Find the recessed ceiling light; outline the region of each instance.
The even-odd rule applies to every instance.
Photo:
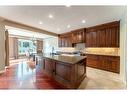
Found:
[[[53,18],[53,15],[51,14],[49,14],[49,18]]]
[[[66,7],[71,7],[71,5],[66,5]]]
[[[70,28],[70,25],[67,25],[67,28]]]
[[[41,21],[39,21],[40,26],[42,24],[44,23]]]
[[[84,20],[82,20],[82,23],[86,23],[86,21]]]

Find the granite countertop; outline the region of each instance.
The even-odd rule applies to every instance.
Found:
[[[42,56],[40,57],[52,59],[54,60],[63,62],[71,64],[75,64],[82,60],[86,58],[86,56],[82,56],[68,55],[61,55],[47,54],[37,54],[37,56]]]

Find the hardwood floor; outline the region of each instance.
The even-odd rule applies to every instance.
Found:
[[[0,75],[0,89],[24,89],[22,90],[29,89],[67,89],[65,88],[57,82],[44,74],[43,75],[42,68],[42,64],[39,64],[35,66],[35,63],[31,62],[27,62],[26,60],[19,60],[21,61],[17,61],[13,63],[12,63],[10,67],[6,69],[5,73],[1,74]],[[92,68],[87,67],[87,76],[83,81],[79,87],[78,89],[87,89],[85,90],[92,89],[127,89],[126,85],[122,83],[120,83],[119,78],[120,77],[119,74],[109,72]]]
[[[42,67],[41,64],[36,65],[32,62],[28,62],[23,60],[23,61],[18,62],[18,64],[11,65],[8,69],[7,67],[5,73],[0,74],[0,89],[64,89],[64,87],[54,80],[44,74],[43,73],[41,67]]]

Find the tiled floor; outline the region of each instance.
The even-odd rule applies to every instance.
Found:
[[[126,85],[122,83],[117,79],[119,79],[119,75],[115,73],[110,72],[102,70],[95,69],[93,68],[87,67],[87,76],[81,84],[79,88],[80,89],[104,89],[108,90],[113,89],[127,89]]]
[[[5,73],[1,74],[0,75],[0,89],[63,89],[63,86],[59,84],[59,83],[47,76],[43,74],[42,69],[41,70],[42,65],[41,64],[35,65],[35,63],[33,62],[27,62],[27,60],[21,60],[16,62],[18,63],[13,65],[12,65],[8,68],[7,68]],[[126,89],[127,87],[123,84],[116,81],[114,81],[111,79],[115,76],[117,76],[117,74],[112,74],[112,73],[87,67],[87,76],[84,80],[79,87],[79,89]],[[14,63],[16,63],[15,61]]]

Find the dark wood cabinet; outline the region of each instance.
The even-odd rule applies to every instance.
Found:
[[[56,78],[59,78],[67,82],[69,82],[71,79],[71,75],[70,77],[71,73],[71,66],[66,65],[63,63],[62,65],[62,62],[56,62],[55,65],[55,70],[54,74]]]
[[[116,57],[115,56],[111,57],[107,57],[107,67],[108,71],[119,73],[120,71],[120,57]]]
[[[62,34],[61,33],[58,37],[59,43],[58,41],[59,47],[71,47],[75,45],[77,43],[85,43],[86,39],[86,35],[85,37],[86,33],[85,35],[85,29],[80,29],[66,33]]]
[[[94,67],[96,68],[97,64],[98,56],[92,55],[87,55],[87,66]]]
[[[105,24],[92,27],[87,28],[86,31],[86,47],[119,47],[119,35],[120,37],[119,32],[119,21],[114,21],[116,22],[113,22]]]
[[[44,59],[44,61],[43,65],[44,63],[43,68],[45,70],[48,75],[52,76],[53,74],[53,60],[49,59]]]
[[[89,47],[96,47],[97,43],[97,33],[93,31],[87,31],[86,34],[87,35],[86,38],[87,39],[86,42],[87,43],[86,46]]]
[[[91,36],[90,32],[87,31],[86,34],[86,47],[90,47],[91,45],[91,40],[90,42]]]
[[[107,47],[105,43],[106,43],[106,33],[105,29],[101,29],[97,31],[97,36],[98,34],[97,41],[98,39],[97,47]]]
[[[71,88],[73,89],[78,88],[81,83],[86,76],[86,59],[84,59],[77,63],[73,64],[63,62],[54,60],[52,59],[46,58],[42,59],[44,60],[43,72],[49,76],[50,76],[57,81],[67,88]]]
[[[112,47],[119,47],[119,27],[112,27],[111,30],[111,41],[112,43],[111,42]]]
[[[72,37],[71,33],[65,33],[67,34],[63,34],[59,35],[58,40],[59,47],[72,47]]]
[[[80,29],[72,31],[67,33],[61,34],[59,36],[59,47],[70,47],[74,46],[77,43],[86,43],[86,47],[119,47],[119,35],[120,37],[119,32],[120,22],[118,21],[114,21],[116,22],[112,22],[104,24],[91,27],[87,28]]]
[[[118,56],[112,56],[98,55],[87,54],[87,66],[95,68],[104,70],[113,72],[118,73],[120,72],[120,57]]]
[[[72,31],[72,42],[73,44],[78,43],[85,43],[85,38],[86,40],[85,33],[85,29],[80,29]]]
[[[119,47],[119,37],[120,39],[119,35],[120,37],[119,32],[119,26],[113,26],[115,27],[111,27],[107,29],[106,30],[106,46],[111,47]]]
[[[108,29],[110,28],[106,29],[106,40],[105,38],[106,42],[107,43],[105,43],[107,47],[112,47],[112,36],[111,38],[112,34],[112,33],[110,29]]]

